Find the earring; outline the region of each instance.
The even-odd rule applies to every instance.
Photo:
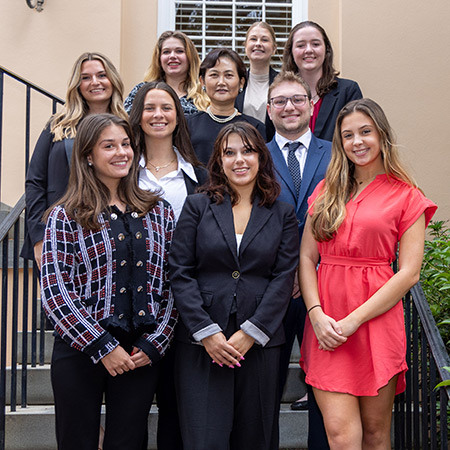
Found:
[[[202,89],[205,93],[206,91],[206,86],[204,85],[203,84]]]
[[[90,167],[94,166],[93,165],[91,161],[88,161],[88,166]]]
[[[243,92],[243,88],[241,88],[243,87],[239,88],[239,93],[242,93]]]

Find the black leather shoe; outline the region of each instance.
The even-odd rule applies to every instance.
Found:
[[[302,401],[299,400],[294,402],[290,405],[291,410],[297,411],[308,410],[308,403],[307,399]]]

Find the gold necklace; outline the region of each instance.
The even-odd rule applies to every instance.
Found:
[[[149,164],[154,168],[156,172],[159,172],[159,170],[169,167],[175,160],[177,158],[175,157],[168,163],[167,164],[158,166],[153,164],[149,161],[146,162]]]

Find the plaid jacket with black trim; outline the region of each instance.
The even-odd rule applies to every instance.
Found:
[[[100,230],[86,230],[67,214],[63,206],[56,206],[48,217],[43,246],[41,277],[41,294],[43,307],[58,334],[71,346],[89,355],[95,363],[119,345],[118,341],[98,323],[103,319],[112,316],[114,312],[115,283],[113,275],[116,267],[114,238],[113,240],[109,223],[101,214],[98,219],[102,226]],[[163,355],[171,340],[178,317],[168,279],[167,260],[175,222],[171,206],[167,202],[161,201],[141,219],[146,232],[145,238],[148,257],[146,263],[148,277],[146,283],[148,302],[148,311],[156,320],[156,328],[152,334],[144,333],[139,339],[141,345],[135,345],[147,353],[153,363],[157,362]]]

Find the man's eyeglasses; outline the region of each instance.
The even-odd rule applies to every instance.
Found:
[[[295,107],[299,107],[305,105],[306,101],[307,101],[308,97],[307,95],[302,95],[298,94],[290,97],[278,96],[270,99],[270,103],[276,108],[284,108],[289,100],[292,104]]]

